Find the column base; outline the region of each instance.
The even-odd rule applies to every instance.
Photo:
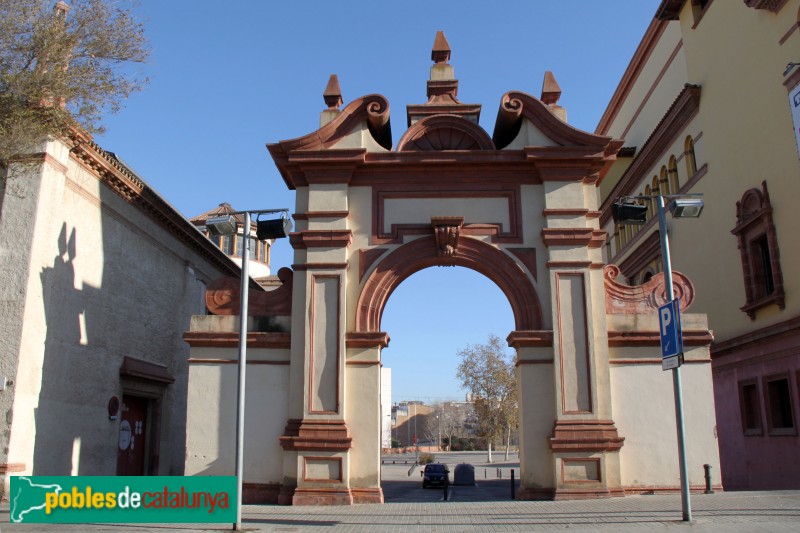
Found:
[[[302,505],[351,505],[355,502],[349,489],[304,488],[296,488],[294,494],[292,504],[297,506]]]
[[[353,504],[380,504],[384,503],[384,497],[381,487],[370,487],[368,488],[352,488],[350,489],[353,499]]]

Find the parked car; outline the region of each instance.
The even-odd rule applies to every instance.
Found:
[[[426,488],[429,486],[441,486],[445,484],[449,484],[449,469],[446,464],[438,463],[428,463],[425,467],[423,474],[422,488]]]

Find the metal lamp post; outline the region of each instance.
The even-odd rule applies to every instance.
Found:
[[[237,393],[238,393],[236,442],[237,512],[234,530],[241,530],[243,483],[243,456],[246,370],[247,326],[249,299],[249,261],[251,214],[264,214],[285,213],[279,220],[257,221],[257,239],[264,240],[287,237],[292,225],[287,215],[288,209],[280,209],[241,211],[231,212],[224,216],[206,220],[206,227],[211,234],[218,235],[237,235],[236,221],[234,215],[243,214],[242,253],[239,330],[239,347]]]
[[[665,282],[665,295],[669,302],[674,299],[674,295],[668,233],[666,221],[665,206],[665,198],[673,199],[669,207],[673,218],[698,218],[704,206],[702,199],[698,198],[686,198],[687,195],[676,196],[672,195],[659,195],[657,196],[638,196],[615,204],[612,209],[615,222],[630,222],[641,224],[646,221],[647,210],[646,206],[633,203],[632,199],[656,199],[659,227],[659,232]],[[677,365],[672,368],[675,406],[681,487],[682,513],[683,521],[692,521],[685,439],[684,418],[681,375],[679,358]]]

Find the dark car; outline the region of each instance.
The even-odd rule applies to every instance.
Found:
[[[426,488],[429,486],[441,486],[446,483],[449,484],[449,469],[445,464],[439,463],[431,463],[426,465],[423,474],[422,488]]]

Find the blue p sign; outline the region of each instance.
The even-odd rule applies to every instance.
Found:
[[[676,299],[669,302],[663,305],[658,308],[662,354],[662,358],[668,358],[679,354],[683,352],[682,339],[682,335],[680,319],[680,301]]]

